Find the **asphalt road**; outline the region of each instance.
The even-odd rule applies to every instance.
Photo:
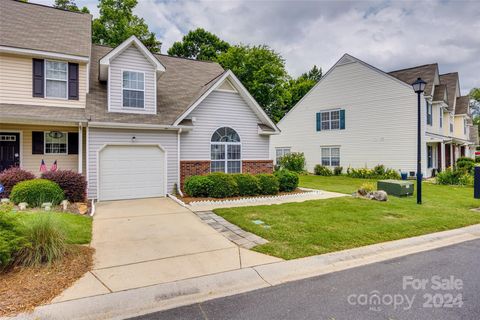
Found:
[[[455,245],[352,269],[223,298],[134,318],[135,320],[202,319],[327,319],[331,320],[350,319],[433,319],[437,320],[450,319],[480,319],[480,239]]]

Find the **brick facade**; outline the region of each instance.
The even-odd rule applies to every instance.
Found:
[[[272,160],[243,160],[242,163],[242,173],[258,174],[265,173],[273,173],[273,168],[274,168]]]
[[[210,160],[187,160],[185,161],[180,161],[180,184],[182,191],[184,187],[184,182],[188,177],[196,175],[204,175],[210,173]],[[273,160],[242,160],[242,173],[258,174],[263,173],[273,173]]]

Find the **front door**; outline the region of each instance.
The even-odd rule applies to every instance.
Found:
[[[0,172],[13,166],[20,166],[20,133],[0,132]]]

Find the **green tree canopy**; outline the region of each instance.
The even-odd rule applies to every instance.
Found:
[[[290,92],[291,98],[284,111],[284,114],[290,110],[294,106],[302,99],[304,95],[310,91],[320,79],[322,76],[322,70],[315,65],[314,65],[311,70],[301,75],[296,79],[291,79],[288,84],[288,91]]]
[[[55,0],[54,7],[57,8],[65,10],[73,11],[75,12],[90,13],[90,12],[87,7],[84,6],[83,8],[79,9],[75,1],[73,0]]]
[[[471,100],[470,101],[470,107],[473,115],[480,117],[480,88],[472,88],[469,94]]]
[[[284,59],[276,52],[265,45],[257,46],[241,45],[232,46],[225,52],[219,55],[217,60],[223,68],[231,70],[239,79],[269,116],[277,123],[283,115],[283,110],[290,99],[290,95],[285,86],[289,78],[285,68]]]
[[[137,4],[137,0],[100,0],[98,5],[100,16],[93,20],[92,30],[93,32],[93,42],[99,44],[113,46],[117,46],[134,34],[151,52],[160,52],[160,48],[161,42],[157,40],[154,33],[149,30],[148,26],[143,19],[133,14],[133,10]]]
[[[168,50],[169,55],[200,60],[207,60],[211,61],[215,60],[219,54],[227,51],[230,46],[230,44],[220,39],[215,35],[201,28],[189,31],[182,39],[182,41],[175,42]]]

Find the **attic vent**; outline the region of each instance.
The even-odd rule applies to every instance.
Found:
[[[340,59],[340,60],[337,64],[337,65],[341,65],[351,63],[355,61],[351,58],[347,56],[345,56]]]

